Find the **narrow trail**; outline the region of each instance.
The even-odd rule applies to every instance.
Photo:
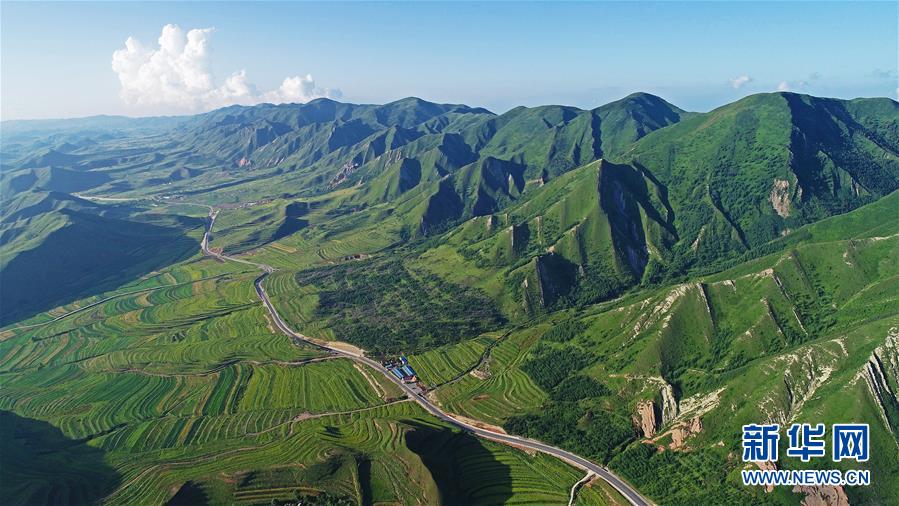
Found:
[[[341,358],[336,356],[328,355],[329,356],[317,357],[293,361],[269,360],[264,361],[256,360],[240,360],[236,359],[227,361],[222,363],[216,367],[202,371],[177,373],[173,372],[150,371],[133,367],[104,369],[99,370],[116,374],[121,373],[132,373],[146,376],[163,377],[200,377],[209,376],[218,373],[227,368],[239,363],[246,363],[258,366],[273,365],[281,367],[299,367],[311,364]]]
[[[354,414],[364,412],[375,410],[396,404],[410,402],[410,399],[405,398],[352,410],[333,412],[317,413],[304,413],[296,416],[289,420],[257,432],[247,432],[246,435],[254,437],[266,433],[270,432],[286,425],[291,425],[291,433],[292,431],[292,425],[299,422],[321,418]]]
[[[568,506],[573,506],[575,501],[577,497],[577,493],[581,487],[590,481],[595,475],[592,471],[588,471],[584,478],[577,482],[573,485],[570,492],[570,496]]]
[[[445,412],[426,397],[393,375],[379,363],[365,356],[364,352],[356,352],[336,347],[296,332],[286,324],[271,301],[263,286],[265,279],[276,270],[268,265],[230,256],[209,250],[210,235],[219,211],[211,206],[202,205],[209,209],[208,225],[201,244],[203,253],[221,260],[237,262],[259,268],[263,273],[254,282],[255,290],[267,309],[276,327],[296,342],[300,341],[334,355],[346,357],[368,366],[377,371],[401,388],[405,394],[432,415],[466,432],[482,438],[519,448],[526,448],[557,457],[573,466],[593,474],[603,479],[619,492],[633,506],[648,506],[652,503],[619,477],[606,468],[568,451],[531,439],[496,432],[479,427],[460,420]]]

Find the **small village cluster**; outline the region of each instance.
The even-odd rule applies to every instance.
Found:
[[[413,368],[408,363],[406,356],[400,356],[399,358],[393,359],[387,359],[381,364],[390,371],[396,377],[406,383],[417,383],[417,377]]]

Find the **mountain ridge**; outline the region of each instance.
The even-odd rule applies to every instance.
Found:
[[[17,415],[9,438],[14,455],[26,455],[21,437],[31,417],[59,429],[54,441],[90,442],[131,487],[117,488],[110,502],[164,502],[192,491],[220,504],[248,498],[278,501],[299,483],[313,483],[328,493],[394,503],[437,494],[428,440],[450,433],[379,377],[277,333],[259,300],[264,277],[265,302],[284,325],[314,339],[362,347],[371,359],[405,356],[438,408],[570,451],[610,468],[657,503],[795,504],[831,491],[856,503],[881,502],[895,490],[899,327],[897,248],[899,105],[889,100],[844,101],[789,94],[756,95],[707,113],[689,113],[652,96],[637,94],[592,110],[558,106],[520,108],[498,115],[471,107],[410,100],[360,107],[326,100],[307,105],[233,108],[161,129],[56,131],[14,136],[0,174],[0,304],[3,308],[1,407]],[[739,433],[742,423],[868,423],[871,427],[872,487],[767,491],[740,485]],[[563,503],[578,473],[561,463],[492,444],[464,451],[454,442],[460,472],[479,454],[474,472],[456,480],[473,491],[529,485],[520,502]],[[13,496],[27,503],[59,478],[54,466],[30,466]],[[200,466],[166,467],[173,457],[186,461],[224,451]],[[93,470],[67,462],[68,475],[83,481]],[[68,454],[51,448],[40,462],[62,461]],[[59,486],[60,493],[84,494],[75,481]],[[780,469],[808,468],[787,458]]]
[[[6,209],[31,191],[202,199],[211,203],[272,202],[273,212],[256,218],[257,229],[239,241],[240,251],[296,237],[306,240],[375,235],[378,246],[355,253],[370,254],[408,241],[417,242],[446,233],[463,242],[451,243],[467,260],[529,281],[530,290],[546,286],[550,296],[529,299],[567,303],[596,301],[641,283],[653,283],[733,260],[797,227],[871,202],[899,187],[899,104],[889,99],[837,100],[790,93],[755,94],[706,113],[687,112],[652,94],[635,93],[591,110],[565,106],[518,107],[500,115],[460,104],[439,104],[411,97],[384,104],[349,104],[323,98],[304,104],[232,106],[198,115],[173,127],[170,133],[98,139],[54,134],[54,141],[38,140],[41,149],[20,158],[0,179]],[[512,238],[501,238],[497,228],[469,242],[453,230],[467,230],[467,221],[482,216],[511,230]],[[297,218],[286,209],[296,201],[309,210],[308,198],[317,200],[322,212]],[[558,192],[570,173],[581,187]],[[539,194],[555,195],[543,204],[526,204]],[[606,170],[577,172],[598,160]],[[566,235],[549,239],[558,225]],[[542,211],[520,216],[527,206]],[[516,294],[522,287],[508,286],[509,293]]]

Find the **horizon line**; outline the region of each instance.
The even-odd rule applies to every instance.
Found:
[[[552,106],[573,108],[583,111],[594,110],[636,95],[648,95],[664,101],[676,107],[681,107],[661,96],[648,92],[634,91],[618,99],[607,102],[594,108],[586,109],[576,106],[557,103],[550,103],[532,106],[518,105],[499,113],[482,106],[474,106],[460,102],[437,102],[412,95],[383,103],[342,101],[327,97],[318,97],[306,102],[291,102],[275,103],[265,102],[249,105],[233,104],[204,111],[176,114],[136,115],[99,113],[85,116],[33,118],[0,119],[0,124],[18,122],[67,121],[84,120],[98,118],[117,118],[130,120],[188,118],[231,108],[241,108],[295,106],[301,106],[325,101],[354,106],[384,106],[412,99],[438,105],[452,105],[463,106],[475,109],[482,109],[488,113],[498,116],[519,108],[525,108],[529,109]],[[723,103],[706,111],[693,111],[682,108],[685,112],[706,113],[751,97],[762,95],[782,95],[791,94],[831,100],[850,101],[862,99],[885,99],[899,103],[896,99],[884,95],[874,96],[859,96],[847,99],[796,92],[775,90],[768,92],[760,92],[749,94],[732,101]]]

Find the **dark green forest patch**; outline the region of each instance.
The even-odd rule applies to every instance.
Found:
[[[358,261],[330,267],[298,272],[295,279],[299,285],[314,285],[321,289],[317,311],[318,315],[329,319],[331,327],[340,339],[357,344],[374,352],[402,351],[413,352],[455,342],[499,327],[505,321],[493,302],[481,290],[452,284],[430,273],[412,272],[398,261],[387,260]]]

